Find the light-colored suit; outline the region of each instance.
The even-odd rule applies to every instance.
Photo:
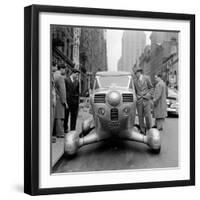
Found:
[[[139,120],[139,124],[141,129],[143,133],[145,132],[145,128],[149,130],[152,126],[151,106],[151,100],[153,93],[153,87],[149,77],[144,75],[142,75],[141,78],[135,79],[134,83],[137,97],[137,109]],[[145,127],[144,119],[145,118],[146,125]]]

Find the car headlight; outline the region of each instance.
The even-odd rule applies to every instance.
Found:
[[[103,115],[105,114],[105,109],[103,108],[99,108],[98,110],[98,114]]]
[[[123,113],[127,115],[130,113],[130,108],[129,107],[125,107],[123,110]]]

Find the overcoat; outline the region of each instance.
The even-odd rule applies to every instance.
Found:
[[[57,73],[54,74],[55,87],[56,93],[56,100],[55,117],[57,119],[64,119],[65,115],[65,109],[66,97],[66,93],[65,82],[64,77],[57,72]]]
[[[166,94],[166,85],[163,80],[160,80],[155,86],[153,101],[154,101],[153,116],[155,118],[165,118],[167,115],[167,111]]]

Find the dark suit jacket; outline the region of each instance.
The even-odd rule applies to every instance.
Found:
[[[76,106],[76,108],[79,104],[79,82],[77,81],[72,82],[70,78],[71,77],[67,77],[65,80],[66,92],[66,96],[67,102],[69,106]]]

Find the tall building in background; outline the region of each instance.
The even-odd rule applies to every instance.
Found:
[[[173,38],[177,40],[178,40],[178,34],[174,32],[152,32],[150,36],[151,44],[152,45],[158,44],[162,44],[163,42],[167,42],[171,41],[172,37]]]
[[[83,78],[82,79],[82,92],[83,92],[91,88],[93,84],[94,77],[97,71],[106,71],[107,69],[107,58],[106,37],[106,30],[102,29],[92,28],[81,28],[80,47],[79,51],[80,61],[80,67],[82,74]]]
[[[121,71],[128,71],[128,72],[132,71],[133,66],[139,61],[139,58],[143,51],[146,44],[146,36],[144,32],[145,31],[124,31],[122,38],[122,55],[119,61],[118,62],[118,70]]]

